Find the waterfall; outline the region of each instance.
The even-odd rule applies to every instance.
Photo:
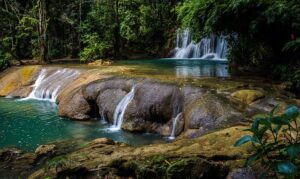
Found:
[[[134,96],[135,90],[135,86],[133,86],[130,92],[126,95],[125,96],[119,103],[116,108],[114,112],[113,118],[114,120],[113,127],[109,129],[114,130],[120,130],[122,125],[123,119],[126,109],[128,105],[132,100]]]
[[[180,119],[182,115],[182,113],[178,113],[180,114],[176,114],[178,115],[174,118],[172,126],[172,131],[170,136],[169,139],[174,140],[176,137],[176,129],[178,122]]]
[[[56,102],[57,96],[58,96],[60,91],[69,84],[73,81],[79,76],[80,72],[76,70],[70,69],[60,69],[54,72],[55,73],[50,73],[53,71],[45,69],[42,69],[38,77],[33,86],[33,90],[32,91],[27,98],[22,99],[24,100],[28,99],[47,100],[52,102]]]
[[[228,60],[227,59],[228,44],[226,40],[223,36],[219,37],[215,35],[211,35],[210,37],[203,38],[199,43],[195,43],[191,38],[191,34],[190,34],[189,30],[185,30],[182,32],[178,32],[177,35],[176,43],[176,47],[173,51],[174,54],[172,58],[183,59],[189,58],[202,59],[224,60]]]

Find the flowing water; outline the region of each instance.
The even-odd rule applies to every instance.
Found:
[[[227,59],[228,44],[224,37],[217,37],[216,35],[212,35],[208,37],[201,39],[201,41],[197,43],[192,40],[189,30],[185,30],[182,32],[178,31],[177,35],[176,46],[172,53],[174,54],[172,58],[181,59],[187,58],[204,59],[208,59],[226,61]]]
[[[113,119],[114,119],[114,123],[112,128],[109,129],[111,130],[120,130],[121,128],[124,116],[126,110],[128,105],[132,100],[134,96],[135,88],[135,86],[133,86],[130,92],[126,95],[125,96],[119,103],[116,108],[114,112]]]
[[[51,102],[38,100],[32,100],[20,101],[13,99],[0,98],[0,148],[7,147],[17,147],[26,150],[32,151],[39,145],[51,142],[65,140],[90,140],[102,137],[107,137],[117,141],[127,142],[128,143],[136,146],[158,142],[162,142],[163,140],[160,136],[151,134],[132,134],[121,130],[114,132],[107,132],[106,130],[109,126],[109,124],[104,124],[101,122],[94,122],[86,123],[76,122],[62,118],[57,115],[57,108],[56,104]]]
[[[78,70],[63,68],[65,69],[59,69],[54,72],[50,70],[44,69],[42,69],[34,85],[33,84],[33,89],[29,96],[24,99],[28,99],[47,100],[52,102],[56,102],[56,99],[62,89],[74,80],[81,74]]]
[[[172,126],[172,131],[170,136],[169,139],[174,140],[176,137],[176,129],[178,122],[182,116],[182,113],[180,113],[174,118]]]

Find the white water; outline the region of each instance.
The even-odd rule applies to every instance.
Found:
[[[189,30],[185,30],[182,32],[178,32],[177,34],[176,47],[174,50],[174,54],[173,58],[182,59],[190,58],[201,59],[210,59],[226,61],[227,59],[228,44],[224,37],[218,37],[214,35],[212,35],[209,37],[203,38],[199,43],[195,43],[191,38],[191,34],[190,34]]]
[[[113,127],[110,128],[110,130],[115,131],[120,130],[121,128],[124,116],[126,110],[128,105],[132,100],[134,96],[135,90],[135,86],[133,86],[131,90],[119,103],[116,108],[114,112],[113,118],[114,120]]]
[[[50,75],[51,71],[46,69],[42,69],[38,77],[33,86],[33,90],[32,91],[28,97],[21,100],[33,99],[40,100],[47,100],[52,102],[56,102],[57,96],[58,98],[59,93],[62,89],[73,81],[79,76],[80,72],[76,70],[70,69],[60,69]]]
[[[173,122],[171,135],[170,135],[169,139],[174,140],[176,137],[176,129],[178,122],[182,116],[182,113],[180,113],[174,118]]]

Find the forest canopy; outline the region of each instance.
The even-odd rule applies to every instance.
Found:
[[[212,33],[225,36],[229,43],[229,53],[228,58],[231,68],[248,67],[262,70],[284,80],[289,80],[300,84],[300,73],[298,69],[300,53],[300,0],[222,0],[164,0],[160,1],[138,0],[47,0],[1,0],[0,5],[1,26],[0,39],[0,62],[1,68],[8,67],[10,59],[39,59],[42,63],[46,63],[53,59],[69,57],[78,58],[85,62],[103,58],[117,59],[162,57],[166,57],[174,45],[177,30],[189,29],[196,41],[203,37]]]

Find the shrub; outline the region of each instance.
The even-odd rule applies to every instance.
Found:
[[[7,54],[3,54],[0,50],[0,71],[2,71],[8,67],[9,65],[10,56]]]
[[[260,161],[265,170],[262,177],[265,177],[269,175],[274,175],[277,177],[296,178],[298,175],[297,170],[300,163],[300,132],[298,124],[299,110],[296,106],[291,106],[286,109],[284,113],[280,115],[274,115],[277,107],[273,109],[267,117],[261,118],[256,118],[252,124],[251,128],[245,129],[253,134],[251,135],[246,135],[239,139],[235,144],[235,146],[240,146],[246,143],[250,143],[254,146],[255,152],[251,156],[247,158],[245,165],[250,165],[256,161]]]

